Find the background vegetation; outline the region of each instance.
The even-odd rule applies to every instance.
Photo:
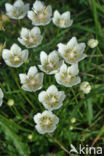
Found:
[[[68,150],[70,150],[70,146],[71,142],[77,149],[81,143],[82,146],[91,145],[104,147],[104,0],[45,0],[46,4],[52,5],[53,11],[57,9],[62,13],[65,11],[70,10],[71,12],[71,17],[74,21],[73,25],[69,28],[58,31],[57,27],[51,23],[44,27],[40,27],[43,35],[44,39],[41,45],[36,48],[29,49],[29,60],[23,65],[20,68],[16,69],[8,67],[3,61],[1,57],[0,62],[0,85],[5,95],[3,105],[0,109],[0,155],[9,156],[45,156],[49,153],[55,154],[57,156],[64,156],[68,155]],[[53,76],[47,76],[45,73],[44,82],[44,87],[41,89],[45,89],[52,84],[56,84],[60,90],[64,90],[67,96],[62,107],[58,110],[53,112],[60,118],[60,121],[55,132],[51,135],[42,135],[38,134],[34,127],[35,125],[33,119],[34,114],[38,112],[42,112],[44,109],[38,100],[38,91],[35,93],[26,92],[20,89],[20,83],[18,75],[20,73],[27,72],[30,66],[40,64],[39,57],[41,49],[48,53],[55,49],[57,49],[56,45],[60,42],[66,43],[72,36],[76,36],[79,42],[86,42],[91,38],[95,38],[99,40],[99,44],[97,48],[91,49],[87,47],[85,52],[88,56],[87,58],[79,63],[80,75],[82,81],[89,81],[92,87],[92,91],[88,95],[84,95],[79,89],[79,85],[71,88],[66,88],[57,84]],[[31,21],[26,18],[19,21],[14,20],[10,20],[9,24],[4,24],[5,31],[0,30],[0,43],[6,42],[6,48],[10,48],[13,43],[16,43],[22,47],[17,40],[19,36],[20,31],[22,27],[33,28]],[[14,2],[11,0],[0,0],[0,13],[3,14],[6,12],[4,6],[6,2]],[[14,100],[14,104],[12,107],[8,106],[8,102],[9,98]],[[72,124],[71,120],[74,116],[76,119],[76,123]],[[32,5],[34,1],[32,0],[27,0],[23,2],[28,2]],[[27,138],[31,133],[32,139]],[[74,128],[71,131],[71,125]]]

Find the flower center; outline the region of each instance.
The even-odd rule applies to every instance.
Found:
[[[37,20],[39,22],[45,22],[46,20],[47,13],[44,9],[44,11],[39,11],[36,13],[34,15],[35,20]]]
[[[70,57],[73,58],[75,57],[75,54],[72,50],[70,53]]]
[[[51,103],[55,103],[56,101],[56,99],[53,95],[51,98]]]
[[[34,79],[30,81],[30,85],[35,85],[36,83]]]
[[[32,43],[34,42],[34,39],[33,38],[29,38],[29,42]]]
[[[62,25],[65,25],[65,20],[64,19],[60,19],[59,23]]]
[[[19,62],[20,60],[21,59],[17,56],[14,57],[14,62]]]
[[[47,118],[44,123],[46,126],[50,124],[52,122]]]

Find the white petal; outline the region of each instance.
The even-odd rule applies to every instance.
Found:
[[[28,11],[27,17],[31,20],[35,19],[34,18],[34,12],[32,11]]]
[[[62,84],[60,74],[58,72],[56,75],[55,73],[55,78],[57,83],[61,85]]]
[[[20,8],[24,6],[24,4],[22,0],[16,0],[14,4],[14,6]]]
[[[85,54],[80,54],[82,55],[78,58],[78,62],[82,60],[88,56]]]
[[[77,76],[75,79],[75,81],[69,84],[69,87],[71,87],[80,83],[81,81],[80,77]]]
[[[43,91],[39,93],[38,98],[40,102],[44,102],[47,95],[48,94],[44,91]]]
[[[29,76],[34,76],[38,71],[36,66],[31,66],[29,69],[28,73],[26,74]]]
[[[33,119],[35,123],[39,124],[39,121],[41,117],[41,113],[36,113],[38,114],[34,115]]]
[[[61,56],[63,56],[65,52],[67,49],[67,45],[60,43],[56,46],[58,46],[58,51]]]
[[[28,48],[25,44],[23,40],[24,39],[18,38],[18,41],[23,45],[27,47],[25,48]]]
[[[73,49],[78,43],[77,42],[77,38],[76,37],[72,37],[71,39],[67,44],[67,45],[69,49]]]
[[[78,52],[82,54],[85,49],[86,45],[85,43],[81,43],[76,46],[78,47],[76,47]]]
[[[34,4],[33,5],[34,10],[39,11],[45,10],[44,9],[45,7],[43,2],[42,2],[38,0],[36,0]]]
[[[52,8],[49,4],[46,9],[48,17],[51,17],[52,15]]]
[[[48,56],[48,61],[51,62],[51,61],[55,63],[56,62],[57,64],[59,60],[58,53],[57,51],[55,51],[51,52]]]
[[[41,125],[36,125],[35,127],[38,132],[38,133],[43,134],[47,133],[43,130],[42,129],[40,126]]]
[[[58,97],[61,103],[62,102],[63,102],[66,96],[64,92],[65,91],[59,91],[58,93]]]
[[[4,95],[1,88],[0,89],[0,98],[3,98]]]
[[[53,113],[51,111],[45,110],[42,114],[42,116],[48,116],[53,118]]]
[[[22,51],[22,55],[23,61],[24,61],[28,59],[28,55],[29,53],[27,49],[26,49]]]
[[[70,73],[74,76],[78,74],[79,73],[78,64],[74,64],[69,67],[68,68],[68,73]]]
[[[22,38],[24,38],[28,37],[29,33],[29,29],[26,28],[22,28],[21,33],[20,33]]]
[[[44,73],[40,72],[41,73],[37,73],[35,77],[39,80],[41,86],[43,83],[43,81]]]
[[[58,90],[55,85],[51,85],[47,90],[47,94],[57,94]]]
[[[32,27],[31,34],[35,36],[36,34],[40,34],[41,32],[40,33],[40,28],[38,27],[34,27],[33,29]]]
[[[67,71],[67,65],[64,63],[60,68],[60,73],[66,73]]]
[[[60,19],[60,14],[58,10],[55,10],[54,13],[54,18],[58,19],[59,17]]]
[[[32,89],[30,89],[25,83],[24,86],[23,84],[21,88],[26,91],[33,92]]]
[[[4,60],[7,65],[11,67],[14,67],[10,62],[9,60]]]
[[[54,123],[57,124],[59,123],[59,118],[55,115],[53,113],[54,117]]]
[[[11,4],[7,3],[6,2],[5,7],[7,12],[10,12],[12,10],[13,6]]]
[[[19,77],[22,84],[26,83],[27,78],[28,78],[26,74],[19,74]]]
[[[65,12],[60,16],[64,19],[70,19],[70,11],[67,11]]]
[[[11,47],[10,50],[12,54],[16,54],[20,55],[21,53],[21,49],[18,45],[14,43]]]
[[[7,59],[5,60],[9,59],[10,55],[10,50],[6,49],[4,49],[2,53],[2,56],[4,60]]]
[[[53,133],[55,131],[56,127],[56,125],[52,125],[54,126],[51,126],[51,128],[47,130],[47,133]]]
[[[48,60],[48,56],[47,55],[43,50],[40,54],[40,60],[42,65],[46,64]]]

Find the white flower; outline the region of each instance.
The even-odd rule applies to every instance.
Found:
[[[22,51],[20,47],[16,44],[13,44],[10,49],[11,50],[5,49],[3,50],[2,55],[3,58],[6,64],[11,67],[15,67],[16,68],[21,66],[24,62],[24,61],[28,59],[28,50],[26,49]]]
[[[55,85],[52,85],[45,91],[40,92],[40,94],[38,96],[39,101],[43,104],[44,107],[50,111],[58,109],[63,105],[63,102],[65,98],[65,94],[64,91],[58,91],[58,90]]]
[[[44,3],[38,0],[36,0],[34,4],[33,3],[33,7],[32,11],[28,11],[28,17],[32,22],[33,25],[38,25],[36,26],[44,25],[42,26],[49,24],[51,20],[52,13],[52,9],[50,5],[46,6],[45,7]]]
[[[82,82],[80,86],[80,90],[81,90],[86,94],[90,93],[91,89],[91,86],[89,82],[85,81],[83,82]]]
[[[26,28],[22,28],[20,35],[20,39],[19,37],[18,40],[20,43],[28,48],[31,48],[36,47],[41,44],[43,37],[41,35],[40,28],[36,27],[35,27],[30,30]]]
[[[59,118],[50,111],[45,111],[42,113],[37,113],[34,117],[34,121],[36,124],[36,126],[35,127],[40,134],[50,133],[54,132],[56,128],[56,124],[58,124],[59,120]]]
[[[79,84],[81,80],[79,79],[81,78],[76,75],[79,73],[78,66],[78,64],[74,64],[69,67],[68,68],[66,64],[63,64],[60,69],[60,72],[58,73],[56,73],[55,77],[58,84],[59,84],[63,85],[67,87],[71,87],[78,84],[78,82]]]
[[[98,44],[99,43],[98,40],[94,39],[90,39],[88,42],[88,46],[91,48],[95,48]]]
[[[63,61],[60,61],[58,54],[58,52],[54,50],[55,51],[53,51],[48,55],[43,51],[41,52],[40,57],[41,65],[38,65],[40,69],[41,70],[48,74],[51,74],[49,75],[57,73],[60,67],[63,63]]]
[[[4,95],[0,87],[0,106],[2,106],[3,101],[3,97]]]
[[[19,77],[22,85],[22,89],[26,91],[33,92],[34,92],[41,89],[43,85],[43,78],[44,74],[41,72],[40,74],[38,71],[36,67],[37,66],[31,66],[29,69],[27,74],[19,74]]]
[[[10,3],[6,3],[5,6],[7,14],[11,19],[22,19],[26,16],[27,12],[29,9],[29,4],[27,3],[28,4],[23,4],[25,3],[21,0],[19,0],[15,1],[15,2],[12,6]]]
[[[79,43],[78,45],[77,38],[76,37],[72,37],[72,39],[66,44],[60,43],[56,46],[58,46],[58,51],[61,56],[66,62],[66,63],[71,64],[77,63],[82,60],[88,55],[82,53],[84,52],[86,46],[85,43]]]
[[[54,13],[54,15],[52,19],[54,24],[57,26],[62,28],[66,28],[71,26],[73,22],[74,21],[70,19],[70,11],[67,11],[62,14],[61,15],[57,9]]]

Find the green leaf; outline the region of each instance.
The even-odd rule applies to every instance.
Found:
[[[5,137],[12,141],[17,150],[17,151],[20,155],[27,156],[29,155],[29,149],[26,143],[23,143],[21,139],[15,132],[13,129],[13,126],[12,128],[9,122],[8,123],[9,119],[7,122],[7,119],[6,119],[0,115],[0,127],[2,130],[2,131],[5,135]]]

